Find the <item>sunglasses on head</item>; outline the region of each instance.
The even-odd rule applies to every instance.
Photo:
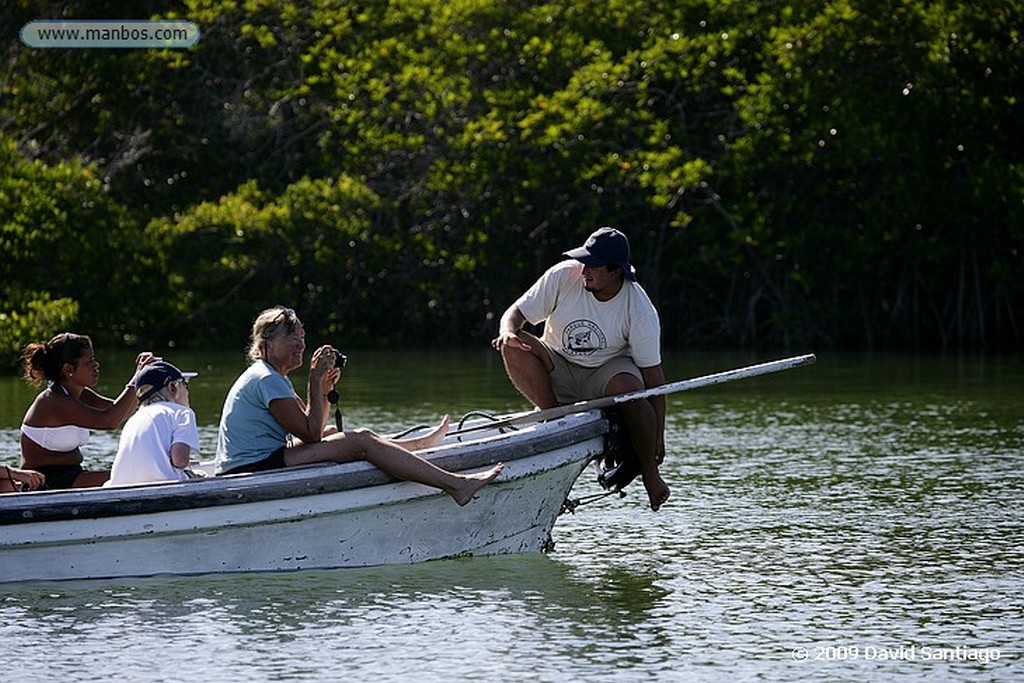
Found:
[[[297,317],[294,310],[290,308],[284,308],[282,307],[277,314],[264,328],[263,337],[267,338],[267,330],[270,328],[275,328],[280,325],[286,326],[290,332],[297,321]]]
[[[286,308],[282,307],[279,312],[277,316],[272,320],[270,324],[278,324],[283,321],[288,322],[292,319],[296,317],[294,310],[290,308]]]

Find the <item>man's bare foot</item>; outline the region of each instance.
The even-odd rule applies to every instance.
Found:
[[[670,498],[670,489],[664,481],[659,475],[655,474],[652,478],[644,477],[643,480],[644,486],[647,491],[649,498],[650,506],[653,511],[657,512],[660,508]]]
[[[500,462],[489,470],[480,473],[468,475],[456,475],[461,481],[457,488],[448,492],[461,507],[470,502],[479,489],[494,480],[503,469],[504,464]]]

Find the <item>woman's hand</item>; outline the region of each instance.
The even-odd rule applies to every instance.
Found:
[[[326,396],[334,387],[339,379],[340,379],[341,373],[340,369],[332,366],[330,370],[325,375],[323,379],[323,391]]]
[[[137,370],[140,370],[147,365],[155,361],[161,360],[162,359],[149,351],[145,351],[138,354],[136,361],[136,366]]]
[[[137,396],[135,390],[135,382],[136,378],[143,368],[150,363],[161,360],[161,357],[156,356],[153,352],[145,351],[138,354],[136,360],[136,371],[126,385],[121,397],[126,395],[130,397],[129,401],[133,402],[137,400]]]
[[[328,369],[333,362],[333,358],[328,358],[329,354],[334,350],[328,345],[324,345],[316,349],[311,356],[310,367],[311,373],[320,376]]]
[[[313,354],[311,360],[310,374],[312,380],[320,380],[324,393],[328,392],[340,378],[340,369],[335,367],[337,353],[329,344],[318,348]]]
[[[7,467],[6,469],[9,478],[12,482],[16,481],[22,484],[24,490],[35,490],[41,487],[45,482],[45,476],[38,471]]]

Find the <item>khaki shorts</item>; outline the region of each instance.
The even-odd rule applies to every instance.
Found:
[[[613,377],[619,374],[631,374],[638,379],[643,388],[643,377],[639,369],[630,357],[617,357],[596,368],[587,368],[570,362],[544,344],[544,347],[552,361],[554,368],[549,375],[553,392],[557,401],[562,405],[604,396],[606,387]]]

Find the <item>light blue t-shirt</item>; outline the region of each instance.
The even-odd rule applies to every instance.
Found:
[[[256,360],[235,382],[229,391],[223,407],[216,452],[216,474],[261,461],[286,444],[288,433],[274,418],[269,409],[270,402],[277,399],[295,399],[297,395],[291,382],[263,360]]]

